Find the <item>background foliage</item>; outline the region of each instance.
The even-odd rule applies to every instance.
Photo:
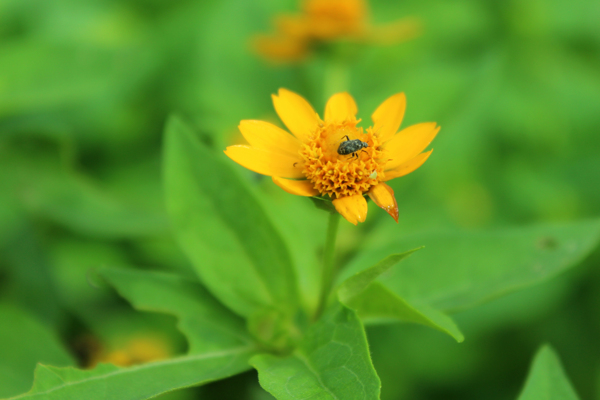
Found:
[[[295,1],[253,0],[191,1],[115,0],[6,0],[0,4],[0,338],[6,344],[0,351],[0,379],[0,397],[14,396],[31,388],[35,363],[84,366],[122,351],[133,355],[130,343],[150,338],[150,348],[164,355],[184,354],[188,346],[170,316],[137,312],[104,286],[94,271],[106,265],[176,273],[193,279],[196,272],[177,245],[168,221],[161,180],[162,132],[170,112],[176,112],[196,129],[202,142],[216,154],[239,138],[236,127],[240,119],[276,120],[269,96],[282,86],[303,94],[322,112],[328,93],[322,92],[327,67],[319,56],[293,66],[273,66],[252,53],[249,43],[253,34],[270,31],[273,14],[296,9]],[[445,254],[435,240],[424,242],[408,235],[481,235],[470,231],[508,227],[526,237],[533,223],[566,223],[600,216],[600,111],[600,9],[594,0],[412,1],[371,0],[371,18],[377,24],[412,15],[423,20],[424,35],[408,43],[382,47],[340,45],[335,51],[353,54],[349,88],[365,121],[378,104],[390,95],[403,90],[409,99],[404,125],[433,120],[442,126],[430,160],[414,174],[392,181],[400,211],[400,225],[370,204],[369,219],[358,229],[342,222],[340,237],[341,261],[365,268],[383,257],[361,264],[360,251],[375,252],[393,242],[405,243],[403,251],[427,245],[406,261],[408,269],[423,270],[417,263],[434,263],[451,278],[468,271],[468,262],[479,259],[515,265],[520,243],[501,238],[455,252],[451,265],[465,265],[464,270],[444,270]],[[451,311],[466,340],[460,345],[444,334],[414,325],[378,325],[367,329],[372,357],[383,386],[381,399],[514,399],[523,387],[530,363],[541,343],[552,343],[581,399],[600,399],[600,253],[595,252],[576,267],[552,279],[531,278],[532,286],[494,300],[469,291],[470,298],[440,299],[438,305]],[[233,169],[258,196],[274,226],[287,240],[307,302],[316,302],[314,276],[325,227],[325,216],[308,201],[284,193],[268,180],[237,167]],[[225,381],[167,394],[163,399],[228,398],[269,399],[269,395],[257,385],[255,371]],[[598,229],[578,230],[592,250]],[[535,360],[556,360],[551,350],[542,349]],[[558,244],[542,240],[540,249],[564,245],[560,231]],[[399,283],[393,293],[417,298]],[[469,301],[478,306],[461,311]],[[210,165],[202,171],[210,178]]]

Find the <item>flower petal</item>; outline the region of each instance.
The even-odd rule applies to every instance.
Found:
[[[403,92],[392,96],[385,100],[375,111],[372,115],[372,119],[374,123],[373,130],[383,143],[390,139],[398,130],[402,122],[406,106],[406,98]]]
[[[244,137],[252,147],[272,151],[285,153],[295,157],[297,156],[301,147],[301,142],[296,138],[287,132],[268,122],[255,120],[242,120],[238,128]]]
[[[383,180],[386,181],[409,174],[420,167],[429,157],[433,150],[422,153],[418,155],[412,159],[398,166],[391,170],[385,172],[385,176]]]
[[[286,89],[280,88],[278,95],[272,95],[274,107],[281,120],[287,127],[298,139],[303,140],[315,131],[319,123],[318,116],[312,107],[304,98],[297,94]]]
[[[366,219],[368,209],[366,199],[360,194],[356,194],[354,195],[340,198],[333,200],[333,204],[338,212],[348,221],[355,225],[359,222],[364,222]]]
[[[244,145],[228,146],[224,153],[234,161],[246,168],[263,175],[272,176],[277,176],[289,178],[299,178],[304,177],[302,172],[303,166],[303,162],[299,155],[295,157],[281,153],[252,147]]]
[[[339,123],[347,121],[356,121],[357,107],[355,102],[351,95],[346,92],[338,93],[331,96],[326,105],[325,114],[325,121]]]
[[[310,197],[315,196],[320,193],[313,187],[314,185],[311,181],[307,180],[294,180],[284,179],[279,177],[273,176],[272,181],[285,191],[289,193],[294,195]]]
[[[399,216],[398,206],[394,194],[393,189],[385,183],[381,182],[376,185],[371,187],[368,193],[369,197],[380,207],[388,213],[398,224],[398,214]]]
[[[406,128],[399,132],[381,147],[387,152],[386,156],[391,159],[386,165],[386,170],[394,169],[404,163],[414,158],[426,148],[438,133],[440,127],[436,127],[436,123],[420,123]]]

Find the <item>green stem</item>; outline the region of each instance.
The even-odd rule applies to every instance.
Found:
[[[321,291],[315,319],[319,318],[326,306],[335,277],[335,265],[334,260],[335,250],[335,246],[338,228],[341,215],[337,212],[331,212],[329,218],[323,260],[321,286]]]

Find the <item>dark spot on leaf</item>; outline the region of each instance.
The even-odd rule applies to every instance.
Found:
[[[538,248],[545,250],[552,250],[557,248],[559,244],[555,238],[549,236],[547,237],[543,237],[539,239],[537,244]]]

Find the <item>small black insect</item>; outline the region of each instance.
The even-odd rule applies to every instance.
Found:
[[[346,155],[351,154],[353,158],[356,156],[358,158],[357,152],[360,150],[368,147],[368,143],[362,141],[358,139],[352,140],[349,139],[348,135],[345,135],[346,141],[340,143],[338,150],[338,154],[342,155]]]

